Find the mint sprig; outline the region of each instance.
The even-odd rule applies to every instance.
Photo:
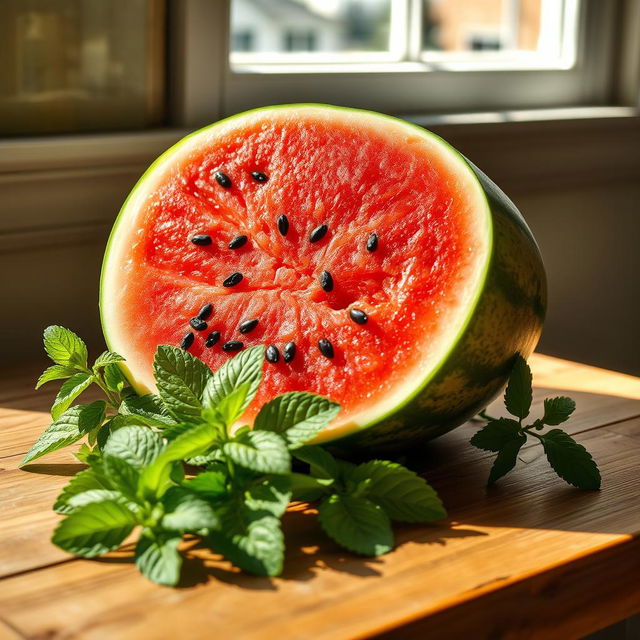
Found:
[[[546,426],[556,426],[568,420],[575,409],[575,402],[570,398],[562,396],[544,399],[544,416],[527,425],[523,425],[523,419],[529,416],[532,400],[532,376],[530,368],[522,356],[516,356],[504,396],[504,403],[508,412],[516,418],[492,418],[482,411],[480,416],[489,422],[471,438],[471,444],[478,448],[497,453],[487,482],[490,486],[515,467],[519,451],[529,438],[537,439],[542,445],[549,464],[559,477],[575,487],[585,490],[596,490],[600,488],[601,478],[597,465],[587,450],[562,429],[555,429],[542,433]]]
[[[53,506],[64,518],[53,533],[52,542],[68,552],[90,558],[117,549],[130,535],[136,535],[135,564],[143,575],[158,584],[173,585],[179,581],[182,562],[180,543],[184,535],[195,536],[242,570],[271,577],[282,572],[285,544],[281,520],[291,499],[319,500],[319,522],[328,535],[342,546],[359,554],[378,555],[394,548],[391,520],[415,522],[436,520],[447,515],[436,493],[423,479],[399,464],[380,460],[358,465],[339,460],[321,447],[306,444],[336,417],[341,406],[323,397],[304,392],[285,393],[262,406],[253,426],[236,424],[255,397],[263,376],[264,348],[258,345],[241,352],[214,372],[188,352],[171,346],[159,346],[153,362],[157,394],[137,395],[121,368],[124,358],[107,350],[89,367],[87,348],[78,336],[60,326],[45,330],[45,348],[55,363],[39,379],[38,386],[58,379],[63,381],[52,408],[53,421],[30,450],[22,464],[86,438],[76,456],[89,467],[72,478]],[[73,404],[93,384],[101,389],[106,399],[87,404]],[[292,472],[292,458],[309,467],[309,473]],[[185,477],[185,465],[199,465],[195,477]]]

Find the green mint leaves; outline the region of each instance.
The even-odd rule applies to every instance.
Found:
[[[567,421],[575,409],[575,403],[571,398],[565,397],[548,398],[544,400],[544,416],[525,427],[521,421],[529,415],[532,402],[532,377],[530,369],[525,360],[519,354],[514,363],[504,397],[504,401],[507,411],[518,419],[504,418],[493,419],[481,414],[490,421],[471,438],[471,444],[477,448],[498,453],[489,475],[488,484],[491,485],[515,467],[519,451],[527,441],[528,436],[540,440],[549,463],[558,476],[575,487],[585,490],[596,490],[600,488],[601,478],[597,465],[586,449],[565,432],[560,429],[554,429],[542,434],[545,426],[555,426]]]
[[[88,353],[86,345],[75,333],[61,326],[50,326],[44,330],[44,348],[54,364],[44,371],[36,383],[36,389],[49,382],[64,380],[51,408],[52,424],[46,429],[21,462],[21,466],[33,461],[41,456],[72,444],[86,435],[91,443],[99,439],[103,442],[108,434],[109,428],[104,432],[103,427],[112,417],[108,410],[117,411],[124,397],[134,392],[117,364],[125,360],[116,353],[106,351],[98,357],[90,369],[88,363]],[[85,404],[74,404],[81,394],[93,385],[98,386],[104,393],[106,400]]]
[[[160,397],[169,413],[178,420],[187,422],[199,419],[202,411],[202,396],[206,385],[211,376],[211,371],[204,363],[184,350],[169,346],[163,345],[158,347],[154,363],[154,372]]]
[[[336,459],[327,451],[317,446],[307,446],[292,450],[293,456],[310,465],[310,475],[293,474],[293,497],[302,500],[321,500],[318,513],[320,522],[325,532],[336,542],[349,550],[362,555],[375,556],[386,553],[394,547],[394,539],[390,521],[419,522],[429,522],[445,518],[447,514],[438,496],[425,480],[402,465],[388,461],[374,460],[356,466]]]
[[[274,432],[282,435],[290,446],[298,446],[310,440],[315,436],[331,421],[336,417],[340,410],[340,406],[323,397],[303,392],[290,392],[282,395],[264,405],[258,414],[255,421],[255,428]]]
[[[45,332],[45,349],[54,362],[39,378],[37,388],[48,382],[63,381],[52,406],[52,422],[27,454],[22,464],[86,438],[77,456],[88,468],[75,475],[57,498],[53,509],[63,516],[51,540],[65,551],[90,558],[115,550],[131,535],[137,536],[135,563],[142,575],[159,584],[176,585],[183,565],[180,543],[184,535],[195,536],[244,571],[265,576],[277,576],[283,569],[285,542],[281,520],[291,499],[319,501],[318,516],[322,528],[335,542],[356,553],[373,556],[388,552],[395,546],[391,521],[426,522],[447,516],[435,491],[419,476],[397,463],[377,460],[358,465],[339,460],[323,448],[307,444],[337,416],[341,406],[325,398],[307,392],[287,392],[262,406],[252,427],[237,424],[256,394],[263,377],[264,349],[261,345],[242,351],[214,372],[187,351],[166,345],[158,347],[153,366],[158,394],[137,395],[121,369],[123,357],[105,350],[90,367],[85,344],[76,334],[61,327],[49,327]],[[91,386],[100,387],[106,399],[86,404],[73,404]],[[185,477],[185,464],[198,466],[195,477]],[[291,470],[294,463],[308,468],[308,474]]]

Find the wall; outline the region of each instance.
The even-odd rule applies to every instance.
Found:
[[[548,122],[507,122],[479,125],[431,125],[499,183],[524,213],[540,244],[549,275],[550,294],[548,318],[540,351],[640,375],[640,340],[637,319],[640,315],[640,217],[637,204],[640,200],[640,126],[634,117]],[[108,229],[124,198],[150,160],[180,134],[168,131],[152,142],[139,135],[112,136],[108,142],[84,138],[56,156],[57,170],[46,169],[48,152],[39,142],[20,152],[7,142],[0,145],[0,362],[40,356],[40,333],[47,324],[60,323],[78,331],[98,349],[102,346],[97,305],[99,270]],[[126,164],[122,160],[122,147],[128,148]],[[63,221],[52,212],[64,210]]]

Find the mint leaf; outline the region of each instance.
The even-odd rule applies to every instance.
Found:
[[[132,499],[136,500],[142,470],[148,469],[160,454],[163,448],[163,442],[159,436],[146,427],[128,426],[112,432],[103,448],[102,457],[105,472],[107,477],[119,490]]]
[[[224,364],[213,374],[206,387],[203,398],[203,403],[206,408],[214,408],[221,402],[224,397],[228,396],[236,389],[246,383],[250,384],[245,398],[240,408],[241,414],[254,398],[262,378],[262,373],[264,354],[264,346],[258,345],[242,351]]]
[[[157,350],[154,360],[154,373],[160,397],[168,410],[177,420],[189,422],[199,421],[202,408],[202,400],[203,392],[208,381],[211,377],[211,371],[202,361],[196,358],[186,351],[172,346],[160,345]]]
[[[227,495],[226,478],[225,472],[217,471],[206,471],[199,474],[193,478],[183,483],[183,486],[189,490],[208,499],[216,499]]]
[[[515,360],[504,395],[504,402],[507,409],[511,414],[521,419],[527,417],[529,413],[532,401],[532,376],[530,368],[522,356],[518,354]]]
[[[206,452],[219,441],[221,425],[217,425],[209,423],[197,425],[191,425],[189,429],[185,431],[173,439],[167,446],[166,450],[162,456],[163,459],[172,460],[185,460]]]
[[[349,481],[357,486],[363,483],[367,483],[362,495],[382,508],[390,519],[407,522],[427,522],[444,518],[447,514],[439,497],[432,487],[422,478],[412,471],[399,464],[388,461],[374,460],[357,466],[347,477]]]
[[[109,351],[105,351],[96,359],[93,366],[93,370],[96,371],[100,368],[106,366],[110,364],[115,364],[119,362],[123,362],[126,360],[121,356],[114,352]]]
[[[144,469],[141,478],[141,486],[153,493],[159,492],[169,478],[170,464],[175,461],[185,460],[205,453],[216,443],[219,436],[219,427],[207,423],[199,425],[193,425],[187,430],[169,443],[163,453],[158,456],[154,462]]]
[[[87,363],[88,353],[85,343],[73,332],[63,327],[54,325],[46,328],[44,332],[44,348],[48,355],[56,364],[66,366],[72,366],[78,368],[87,368]]]
[[[221,416],[228,427],[234,424],[242,414],[247,404],[247,397],[251,388],[251,382],[245,382],[232,391],[231,393],[222,398],[216,407],[216,414]],[[207,409],[204,413],[206,418],[211,409]]]
[[[224,555],[226,559],[243,570],[256,575],[269,576],[279,575],[282,570],[284,551],[284,540],[279,519],[263,511],[253,511],[234,501],[230,501],[218,511],[221,518],[221,527],[219,531],[212,531],[209,536],[214,549]]]
[[[479,431],[472,437],[470,441],[472,445],[480,449],[496,452],[503,448],[509,442],[515,438],[520,432],[521,427],[517,421],[506,418],[500,418],[489,422]]]
[[[298,459],[310,465],[310,475],[320,478],[338,478],[340,475],[340,470],[337,460],[327,451],[319,446],[305,446],[294,449],[293,455]]]
[[[54,511],[62,514],[71,512],[73,508],[69,507],[69,501],[75,496],[87,492],[95,490],[106,490],[110,489],[110,484],[93,469],[86,469],[75,475],[58,496],[53,506]]]
[[[75,367],[64,365],[52,365],[45,370],[39,377],[35,387],[36,390],[46,383],[52,381],[69,378],[76,372]]]
[[[328,492],[335,481],[330,478],[317,478],[306,474],[292,473],[291,478],[292,499],[307,502],[312,502],[319,499]]]
[[[584,446],[576,442],[571,436],[559,429],[554,429],[543,435],[543,447],[549,463],[557,474],[568,483],[580,489],[587,490],[598,490],[601,485],[601,477],[597,465]]]
[[[104,471],[107,479],[117,490],[132,500],[136,500],[138,487],[140,482],[140,471],[127,461],[116,456],[104,455],[103,460]]]
[[[160,522],[162,529],[175,531],[196,533],[202,530],[216,529],[219,525],[219,519],[208,502],[201,498],[179,487],[172,487],[163,495],[162,502],[165,508],[165,514]]]
[[[222,449],[229,459],[244,468],[265,473],[286,474],[290,472],[291,466],[290,456],[285,442],[281,437],[274,433],[262,431],[249,431],[238,434],[232,441],[223,444]]]
[[[394,538],[389,519],[381,507],[364,498],[358,498],[335,494],[323,500],[318,509],[318,516],[321,526],[330,537],[339,544],[349,550],[362,555],[371,556],[377,556],[388,552],[394,547]]]
[[[120,492],[115,490],[98,489],[95,489],[74,495],[70,498],[66,506],[66,513],[71,513],[79,508],[89,504],[107,501],[116,501],[124,506],[137,516],[141,514],[141,509],[139,505],[129,500]]]
[[[78,441],[87,433],[101,424],[104,419],[106,405],[105,401],[97,401],[88,405],[78,405],[69,409],[57,418],[39,437],[20,464],[21,467],[30,462],[48,453],[55,451]]]
[[[542,422],[547,425],[558,425],[566,421],[574,411],[576,407],[575,401],[568,397],[560,396],[561,397],[549,398],[544,399],[544,415],[542,419]]]
[[[174,533],[166,532],[154,532],[145,528],[136,546],[135,553],[135,563],[141,574],[156,584],[168,586],[174,586],[179,582],[182,563],[182,558],[177,549],[181,540],[181,535]]]
[[[67,410],[73,401],[94,382],[94,378],[91,374],[80,372],[75,374],[63,383],[55,399],[51,410],[51,414],[54,420],[58,418],[63,412]]]
[[[164,447],[161,437],[156,433],[146,427],[136,426],[125,426],[114,431],[107,440],[103,450],[103,456],[112,456],[123,460],[139,471],[153,462],[162,451]]]
[[[171,416],[162,402],[160,396],[153,394],[147,394],[140,396],[132,396],[124,399],[119,408],[120,415],[134,415],[138,418],[145,424],[162,428],[166,426],[176,425],[176,421]]]
[[[513,469],[517,461],[517,456],[520,449],[526,441],[526,435],[517,435],[512,439],[505,443],[493,463],[488,480],[488,485],[490,486],[507,473]]]
[[[110,391],[121,393],[124,389],[128,382],[121,369],[118,364],[107,364],[104,369],[103,374],[105,384]]]
[[[52,536],[52,542],[65,551],[86,557],[92,557],[106,553],[118,547],[131,532],[136,523],[136,519],[133,513],[117,501],[105,501],[98,503],[92,503],[80,508],[69,515],[59,523]]]
[[[290,446],[298,446],[308,441],[323,430],[336,416],[340,410],[341,406],[321,396],[305,392],[289,392],[275,398],[263,406],[257,416],[254,425],[254,429],[259,430],[272,431],[281,435],[285,438]]]
[[[291,498],[291,481],[288,475],[268,475],[260,478],[251,483],[245,491],[245,504],[253,511],[266,511],[279,518],[286,510]]]

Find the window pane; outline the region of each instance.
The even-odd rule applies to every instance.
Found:
[[[552,57],[559,55],[563,8],[562,0],[550,2],[543,0],[425,0],[423,15],[423,47],[426,51],[451,53],[504,51],[509,52],[536,52]]]
[[[231,54],[261,53],[278,55],[285,54],[338,54],[352,52],[389,52],[391,35],[391,0],[233,0],[231,15]]]
[[[163,117],[164,34],[164,1],[158,0],[2,0],[0,7],[0,135],[142,128],[159,122]]]

